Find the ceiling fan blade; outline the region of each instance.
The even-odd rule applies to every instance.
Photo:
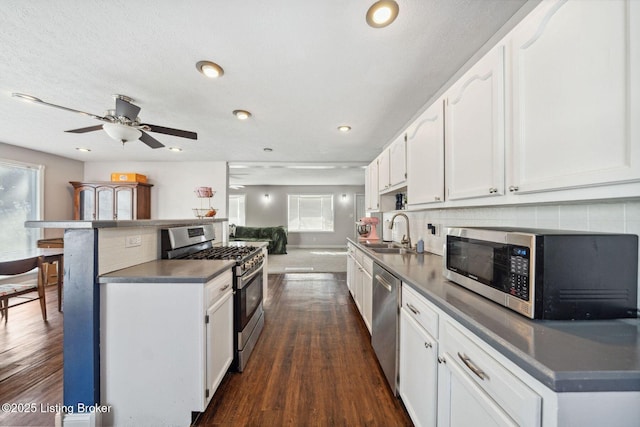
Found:
[[[148,124],[144,124],[140,126],[147,126],[149,131],[154,132],[175,136],[185,138],[197,140],[197,133],[189,131],[182,130],[164,127],[155,125]]]
[[[104,129],[102,125],[97,125],[95,126],[87,127],[70,130],[66,130],[65,132],[72,133],[85,133],[100,130]]]
[[[155,149],[164,147],[164,144],[163,144],[148,134],[143,131],[141,131],[141,135],[139,139],[141,141],[150,147]]]
[[[96,115],[86,112],[50,103],[42,100],[38,98],[32,96],[19,93],[13,93],[12,96],[19,98],[26,101],[40,104],[60,109],[67,111],[81,114],[103,121],[110,121],[104,117]]]
[[[119,98],[116,98],[116,116],[118,117],[123,116],[127,118],[132,121],[135,121],[141,108],[131,103]]]

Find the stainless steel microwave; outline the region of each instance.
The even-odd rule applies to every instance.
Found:
[[[638,235],[531,229],[496,228],[448,228],[444,250],[444,277],[506,307],[532,319],[572,320],[626,318],[637,317],[638,267]]]

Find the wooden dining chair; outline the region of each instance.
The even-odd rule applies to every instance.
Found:
[[[43,319],[45,322],[47,319],[44,287],[46,283],[45,270],[43,267],[43,257],[34,257],[16,261],[0,262],[0,275],[7,276],[19,275],[37,269],[37,279],[35,283],[32,281],[17,284],[5,283],[0,284],[0,307],[1,317],[4,317],[6,323],[8,319],[8,309],[32,301],[39,300]],[[15,298],[23,300],[9,304],[9,300]],[[37,292],[37,297],[30,297],[26,295]]]

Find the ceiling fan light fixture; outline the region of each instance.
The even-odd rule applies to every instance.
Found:
[[[397,17],[399,11],[399,7],[396,1],[392,0],[379,0],[368,9],[366,16],[366,21],[368,25],[374,28],[382,28],[391,24]]]
[[[169,147],[168,149],[173,152],[182,152],[183,150],[182,148],[178,147]]]
[[[243,110],[234,110],[233,113],[239,120],[245,120],[251,117],[252,115],[249,111]]]
[[[196,68],[205,76],[209,78],[216,78],[220,77],[224,75],[224,71],[222,67],[214,62],[208,61],[200,61],[196,64]]]
[[[337,129],[341,132],[345,133],[350,131],[351,129],[351,127],[347,125],[342,125],[337,128]]]
[[[91,152],[91,150],[87,148],[81,147],[77,147],[76,150],[82,152]]]
[[[106,123],[102,125],[104,130],[111,138],[115,140],[123,143],[137,140],[141,137],[142,133],[141,131],[135,128],[128,126],[116,123]]]

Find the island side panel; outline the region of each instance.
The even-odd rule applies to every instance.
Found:
[[[97,275],[97,251],[98,229],[66,229],[64,235],[65,246],[64,291],[64,337],[63,341],[64,361],[63,367],[64,383],[64,406],[73,406],[76,412],[80,403],[89,406],[99,404],[100,400],[99,331],[99,289],[96,281]]]

